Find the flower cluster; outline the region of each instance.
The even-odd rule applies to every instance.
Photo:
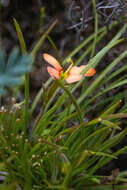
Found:
[[[46,53],[44,53],[43,56],[46,62],[47,61],[50,65],[54,66],[52,67],[48,66],[47,68],[48,72],[50,75],[54,80],[57,79],[65,79],[67,83],[73,83],[78,81],[82,79],[83,78],[83,74],[80,73],[85,69],[86,65],[79,66],[75,66],[71,65],[67,70],[67,71],[64,72],[63,69],[58,61],[52,56]],[[93,76],[96,72],[96,71],[92,66],[84,75],[84,76],[89,77]]]

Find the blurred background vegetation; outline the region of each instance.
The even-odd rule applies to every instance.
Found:
[[[2,46],[5,51],[9,53],[14,46],[18,45],[18,39],[13,23],[13,18],[16,18],[21,26],[24,37],[28,50],[31,50],[43,32],[49,27],[52,22],[56,19],[58,20],[57,24],[53,30],[52,29],[51,37],[59,50],[59,56],[65,57],[68,53],[78,46],[80,42],[86,39],[90,34],[94,32],[94,9],[91,1],[87,0],[35,0],[17,0],[1,0],[2,4],[2,15],[1,24]],[[96,52],[103,48],[107,43],[117,32],[120,27],[127,21],[126,17],[127,11],[127,0],[96,0],[96,4],[98,15],[98,21],[99,27],[103,26],[107,26],[108,31],[108,26],[116,20],[119,22],[119,26],[115,27],[112,32],[107,35],[96,48]],[[47,39],[44,44],[38,53],[36,61],[36,66],[33,74],[31,74],[32,84],[32,89],[38,90],[41,86],[40,76],[43,77],[43,82],[47,80],[46,68],[42,62],[42,53],[46,52],[54,54],[53,49],[50,44]],[[103,59],[103,64],[100,64],[100,69],[105,68],[109,61],[113,60],[113,58],[126,48],[126,42],[124,47],[124,44],[118,46],[114,50],[109,52],[106,58]],[[88,61],[86,56],[84,62]],[[83,54],[83,50],[78,53]],[[43,68],[43,75],[42,72],[42,66]]]

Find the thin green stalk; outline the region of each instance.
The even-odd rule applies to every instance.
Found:
[[[68,187],[70,179],[72,175],[72,173],[73,167],[71,165],[66,176],[64,179],[64,180],[61,186],[60,190],[68,190]]]
[[[47,91],[45,95],[47,97],[44,97],[43,104],[40,112],[36,120],[35,121],[34,127],[35,125],[35,128],[38,124],[38,123],[43,116],[46,110],[46,106],[51,97],[54,93],[56,90],[58,86],[54,83],[49,87],[51,88],[47,89],[44,87],[46,89],[43,89],[43,93],[45,91]]]
[[[25,119],[24,132],[25,132],[28,125],[29,119],[29,74],[25,74],[25,103],[24,118]],[[22,32],[20,27],[18,23],[15,18],[13,19],[17,33],[19,40],[21,49],[23,56],[27,51],[26,46]]]
[[[40,39],[31,52],[31,55],[35,56],[36,54],[36,53],[41,46],[43,41],[46,40],[44,39],[48,37],[47,36],[51,31],[56,24],[57,22],[57,20],[55,20],[51,25],[44,33]]]
[[[42,96],[44,90],[43,87],[42,87],[35,98],[30,110],[30,117],[32,115],[39,101]],[[51,82],[51,78],[46,82],[45,87],[46,88],[47,88]]]
[[[25,74],[25,127],[27,128],[29,120],[29,74]]]
[[[82,125],[81,128],[81,135],[83,138],[84,129],[83,131],[84,128],[84,124],[83,126],[84,122],[84,121],[82,117],[82,113],[81,112],[78,104],[77,103],[75,98],[72,94],[63,84],[61,84],[63,83],[58,80],[54,81],[67,93],[75,107],[79,120]]]
[[[56,57],[59,62],[61,62],[61,58],[60,58],[58,50],[54,42],[51,37],[47,34],[47,38],[49,41],[55,53]]]
[[[98,17],[97,13],[96,4],[95,0],[92,0],[93,7],[94,11],[94,19],[95,17],[94,22],[94,38],[92,50],[91,54],[90,59],[94,56],[96,45],[98,30]]]
[[[44,26],[44,22],[45,14],[45,7],[41,7],[40,14],[40,31],[39,29],[40,34],[42,34]]]
[[[26,46],[22,32],[20,27],[16,19],[15,18],[13,19],[16,30],[20,44],[20,46],[22,54],[25,54],[27,51]]]

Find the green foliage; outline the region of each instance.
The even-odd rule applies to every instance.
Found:
[[[127,55],[127,50],[124,51],[109,64],[104,70],[99,73],[97,67],[101,62],[103,57],[112,49],[124,41],[122,37],[126,29],[126,24],[120,30],[108,44],[95,55],[95,46],[107,35],[107,29],[104,27],[100,29],[96,29],[95,33],[85,40],[73,51],[67,57],[61,64],[66,65],[68,58],[73,58],[77,57],[76,65],[80,64],[87,55],[90,59],[88,65],[83,72],[86,72],[91,66],[96,67],[97,73],[95,77],[88,79],[84,78],[75,84],[71,85],[67,85],[59,81],[52,81],[50,78],[38,93],[29,110],[29,96],[25,96],[25,101],[18,103],[13,100],[7,108],[1,107],[0,112],[0,171],[6,172],[5,180],[0,185],[0,189],[15,189],[20,188],[26,190],[37,190],[41,189],[48,190],[78,190],[105,189],[110,190],[115,185],[117,189],[123,189],[123,182],[127,182],[127,172],[117,172],[117,175],[107,174],[107,176],[97,175],[99,169],[104,166],[112,160],[116,160],[120,154],[126,153],[127,149],[126,145],[115,151],[111,150],[122,141],[127,134],[127,129],[126,120],[127,116],[126,93],[126,89],[122,88],[120,92],[116,94],[115,89],[122,87],[127,83],[126,74],[127,65],[122,65],[119,70],[114,70],[114,73],[108,73],[119,64]],[[15,83],[10,80],[0,80],[1,84],[1,91],[5,86],[18,84],[19,76],[28,73],[31,69],[31,65],[32,57],[27,54],[20,57],[18,50],[14,50],[9,57],[7,65],[5,62],[5,56],[1,52],[0,61],[0,68],[1,76],[5,74],[12,77]],[[24,53],[25,42],[21,34],[21,30],[16,20],[14,20],[19,39],[22,53]],[[34,48],[31,54],[35,55],[37,51],[48,34],[44,33]],[[35,120],[33,113],[41,99],[41,109]],[[57,54],[58,51],[52,39],[48,36],[49,41]],[[115,23],[109,27],[110,31],[117,23]],[[24,107],[27,98],[28,108]],[[30,126],[26,124],[25,119],[30,122]],[[81,92],[75,97],[77,90]],[[29,90],[28,82],[25,88]],[[78,57],[81,49],[83,53]],[[103,178],[108,180],[103,182]],[[61,95],[61,88],[63,93]],[[9,85],[6,81],[10,82]]]
[[[19,85],[22,81],[21,76],[25,74],[26,73],[30,72],[32,70],[32,66],[33,58],[31,55],[26,54],[23,56],[21,56],[19,51],[18,49],[14,49],[11,53],[8,59],[8,61],[6,61],[6,57],[5,53],[1,51],[0,54],[0,92],[3,93],[3,89],[6,87],[17,85]]]

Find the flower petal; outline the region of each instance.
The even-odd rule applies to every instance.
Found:
[[[47,67],[48,72],[53,79],[59,79],[60,77],[60,72],[55,69],[51,67]]]
[[[79,67],[77,66],[73,66],[69,73],[72,74],[80,74],[82,71],[86,66],[84,65]]]
[[[70,69],[70,74],[81,74],[81,73],[86,66],[87,65],[83,65],[79,67],[77,66],[72,67],[71,71]],[[89,77],[93,76],[96,72],[96,70],[92,67],[83,75]]]
[[[85,74],[85,76],[89,77],[93,76],[96,72],[96,71],[92,66]]]
[[[62,69],[62,68],[58,61],[52,56],[46,53],[44,53],[43,56],[45,60],[46,61],[53,66],[56,70],[61,71]]]
[[[81,75],[75,74],[77,75],[71,74],[66,78],[66,81],[67,83],[71,83],[76,82],[82,79],[83,76]]]

